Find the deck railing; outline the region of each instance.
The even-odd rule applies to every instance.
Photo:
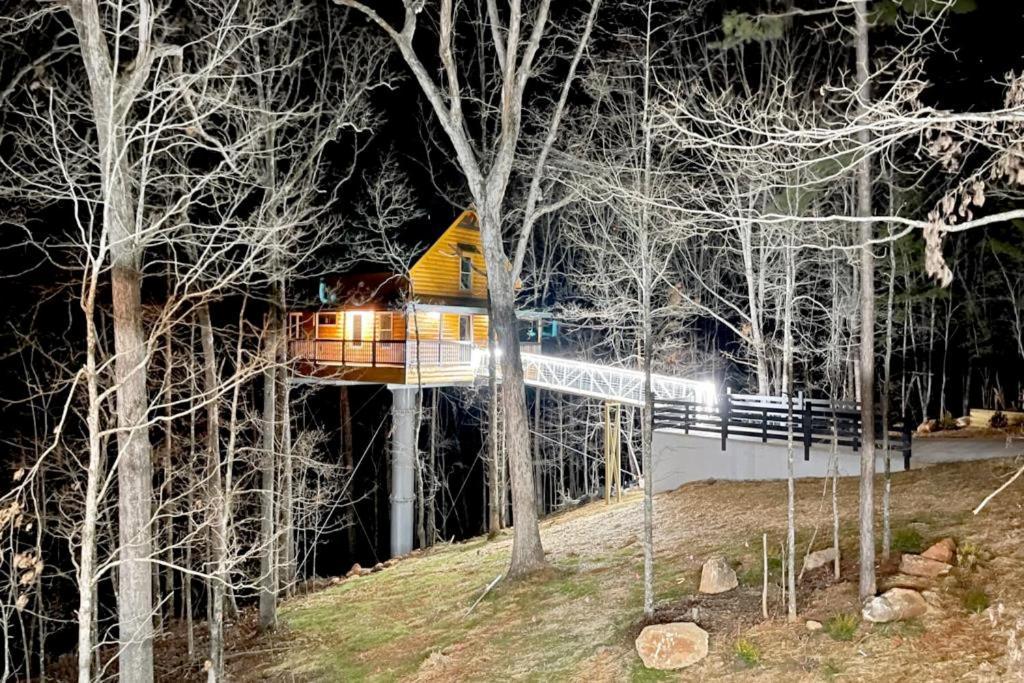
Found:
[[[291,357],[316,363],[361,367],[400,367],[470,365],[472,361],[473,343],[445,340],[349,340],[293,339],[288,342]]]
[[[861,417],[858,403],[832,402],[826,399],[812,399],[799,396],[790,398],[749,395],[723,394],[712,403],[681,400],[658,400],[655,405],[654,424],[656,429],[675,429],[690,433],[712,434],[721,437],[721,447],[724,452],[729,437],[745,437],[759,439],[763,442],[788,440],[791,432],[795,443],[802,446],[805,460],[809,459],[812,444],[835,444],[859,451],[862,442]],[[902,453],[905,468],[909,470],[912,440],[909,421],[903,419],[902,424],[889,425],[889,451]],[[881,419],[876,415],[875,423],[876,445],[881,450],[883,438]]]

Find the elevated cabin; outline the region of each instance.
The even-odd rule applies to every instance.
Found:
[[[312,377],[365,383],[446,385],[472,382],[478,353],[487,347],[489,329],[486,269],[476,213],[466,209],[412,264],[407,274],[384,272],[345,275],[321,283],[321,306],[314,310],[293,310],[288,313],[289,348],[293,358],[299,361],[299,372]]]

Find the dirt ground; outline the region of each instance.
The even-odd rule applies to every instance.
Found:
[[[859,622],[856,594],[856,479],[839,481],[843,578],[835,582],[825,569],[806,576],[799,587],[799,621],[789,624],[780,608],[781,550],[786,518],[785,482],[699,482],[656,497],[656,620],[694,620],[710,632],[710,655],[696,666],[674,673],[648,671],[636,656],[632,641],[642,627],[642,506],[638,491],[611,506],[595,503],[554,516],[541,523],[549,569],[524,581],[500,582],[484,595],[485,587],[503,572],[512,540],[508,531],[493,540],[477,539],[416,554],[379,573],[342,581],[283,604],[280,630],[271,637],[258,637],[247,622],[234,632],[228,662],[232,680],[354,681],[359,680],[449,681],[455,680],[634,681],[663,680],[958,680],[987,681],[1024,679],[1024,485],[1018,480],[976,517],[970,511],[1016,468],[1011,460],[991,460],[937,466],[893,474],[893,545],[912,552],[944,536],[953,536],[964,551],[965,564],[935,586],[934,607],[922,618],[898,624],[873,626]],[[804,480],[797,485],[800,548],[823,548],[831,544],[831,493],[823,480]],[[703,559],[723,553],[737,569],[741,587],[720,596],[698,596],[696,589]],[[769,550],[770,618],[761,618],[762,537],[766,532]],[[202,678],[201,661],[176,665],[170,681]],[[813,633],[804,624],[809,618],[829,625]],[[898,553],[880,568],[881,574],[893,571]],[[847,615],[849,629],[833,628]]]

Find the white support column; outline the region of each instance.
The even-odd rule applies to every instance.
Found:
[[[393,400],[392,413],[392,488],[391,493],[390,548],[392,557],[406,554],[412,550],[413,544],[414,512],[414,468],[416,453],[415,433],[416,405],[416,388],[391,387]]]

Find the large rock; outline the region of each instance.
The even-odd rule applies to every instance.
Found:
[[[947,537],[939,541],[920,554],[922,557],[952,565],[955,559],[957,548],[955,541],[951,538]]]
[[[669,670],[685,668],[698,662],[708,655],[708,633],[695,624],[687,622],[664,624],[646,626],[635,641],[636,649],[645,667],[654,669]]]
[[[921,555],[905,554],[901,557],[899,572],[915,576],[933,578],[946,574],[950,571],[951,565],[934,559],[930,559]]]
[[[914,618],[925,614],[928,609],[927,603],[919,592],[903,588],[893,588],[882,595],[870,599],[863,608],[862,615],[865,620],[874,623],[885,623]]]
[[[715,594],[725,592],[738,587],[737,575],[723,556],[713,556],[703,564],[699,589],[700,593]]]
[[[932,587],[934,583],[932,579],[925,577],[906,574],[894,574],[894,575],[879,577],[877,582],[879,590],[884,591],[895,587],[912,589],[920,591]]]
[[[828,548],[810,553],[804,558],[802,572],[812,571],[825,566],[831,565],[836,559],[836,548]]]

